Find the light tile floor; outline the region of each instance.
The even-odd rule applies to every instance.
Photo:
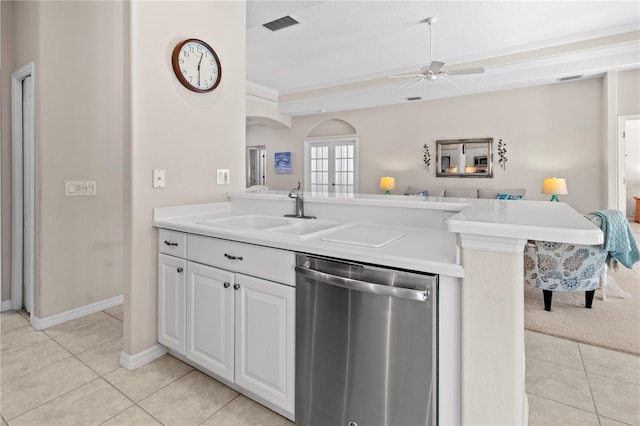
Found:
[[[22,313],[8,312],[0,314],[1,333],[0,342],[0,409],[3,425],[214,425],[263,425],[292,426],[289,421],[169,355],[164,356],[134,371],[127,371],[119,366],[119,356],[123,346],[122,333],[122,308],[116,307],[42,331],[34,331]],[[526,331],[526,388],[530,405],[529,425],[640,425],[640,357]]]

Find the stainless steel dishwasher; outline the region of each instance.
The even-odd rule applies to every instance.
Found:
[[[333,259],[296,254],[296,424],[316,426],[427,425],[437,424],[437,317],[438,276],[377,267]]]

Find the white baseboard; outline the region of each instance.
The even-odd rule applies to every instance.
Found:
[[[44,318],[39,318],[33,314],[32,318],[32,327],[36,330],[43,330],[65,322],[123,304],[123,295],[114,297],[97,302]]]
[[[120,361],[120,365],[126,369],[132,371],[162,356],[167,353],[167,348],[161,344],[157,344],[135,355],[131,355],[124,351],[121,352]]]
[[[3,311],[11,310],[11,299],[3,301],[2,300],[0,307],[0,312],[5,312]]]

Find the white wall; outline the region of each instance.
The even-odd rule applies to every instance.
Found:
[[[619,116],[640,114],[640,69],[633,69],[617,73],[618,88],[617,93],[618,102],[617,103],[617,113]]]
[[[122,216],[122,2],[2,2],[3,16],[11,25],[3,25],[3,58],[8,57],[2,76],[3,94],[8,90],[11,72],[32,60],[35,64],[35,180],[36,192],[35,243],[35,315],[42,318],[122,294]],[[10,125],[4,125],[9,116],[9,96],[3,96],[3,125],[2,129],[3,169],[2,187],[3,191],[2,237],[3,251],[3,300],[10,298],[11,210]],[[64,197],[64,180],[97,180],[97,197]]]
[[[341,119],[355,127],[359,140],[359,185],[361,193],[380,193],[378,186],[380,175],[396,176],[397,193],[401,193],[409,186],[454,187],[527,188],[527,199],[545,200],[550,197],[540,193],[542,178],[555,176],[567,178],[569,194],[560,198],[579,211],[586,212],[604,208],[604,195],[601,189],[604,165],[601,158],[602,112],[602,79],[589,79],[567,83],[444,99],[294,118],[291,129],[270,129],[263,126],[251,126],[247,128],[247,145],[266,144],[269,155],[267,181],[269,189],[288,189],[303,177],[303,140],[315,125],[327,119]],[[493,137],[495,152],[499,138],[506,144],[508,161],[505,171],[497,166],[497,155],[494,154],[494,177],[490,179],[476,178],[435,178],[435,140],[473,138]],[[274,175],[272,153],[278,151],[292,151],[292,175]],[[422,146],[426,143],[430,147],[432,162],[430,170],[426,172],[422,160]]]
[[[123,2],[110,2],[44,1],[39,3],[39,60],[35,62],[36,76],[35,90],[36,108],[36,215],[36,245],[38,249],[36,277],[36,315],[43,318],[78,307],[123,294],[123,180],[122,176],[123,130],[123,79]],[[97,196],[64,197],[65,180],[96,180]]]
[[[10,104],[10,72],[13,68],[13,31],[14,13],[13,2],[1,1],[0,6],[0,147],[1,153],[0,178],[2,191],[1,214],[2,257],[0,261],[2,265],[0,280],[2,284],[0,296],[0,300],[5,301],[11,298],[10,278],[10,270],[11,266],[9,253],[11,249],[11,185],[11,142],[10,123],[11,119]]]
[[[200,1],[176,2],[132,2],[129,7],[130,91],[130,136],[125,151],[125,186],[127,190],[125,208],[126,263],[125,268],[125,352],[132,355],[157,344],[157,232],[152,226],[152,209],[156,207],[226,200],[226,192],[245,188],[245,94],[246,6],[244,2]],[[203,39],[213,47],[221,60],[222,78],[220,85],[212,93],[200,94],[191,92],[179,84],[172,70],[170,59],[173,48],[179,41],[191,37]],[[152,171],[155,167],[166,169],[166,189],[152,189]],[[216,168],[230,169],[231,184],[218,186],[216,182]]]

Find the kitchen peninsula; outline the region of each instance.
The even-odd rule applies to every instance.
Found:
[[[268,280],[294,286],[294,271],[289,258],[281,257],[286,252],[304,253],[423,273],[439,275],[438,369],[438,391],[439,423],[444,424],[526,424],[528,413],[524,382],[523,248],[528,238],[586,244],[602,243],[602,232],[565,203],[405,196],[382,196],[361,194],[346,198],[331,196],[305,198],[305,214],[316,216],[317,220],[285,219],[294,209],[294,203],[285,192],[269,191],[230,192],[229,202],[159,208],[154,210],[154,225],[161,231],[190,236],[196,244],[205,245],[208,239],[217,239],[250,247],[277,249],[276,253],[269,252],[260,274]],[[272,400],[258,392],[247,394],[293,419],[292,395],[275,396]],[[273,266],[281,258],[288,266],[279,270]],[[224,252],[225,262],[233,260],[235,253]],[[164,249],[165,241],[159,241],[160,251],[172,250],[173,246]]]

